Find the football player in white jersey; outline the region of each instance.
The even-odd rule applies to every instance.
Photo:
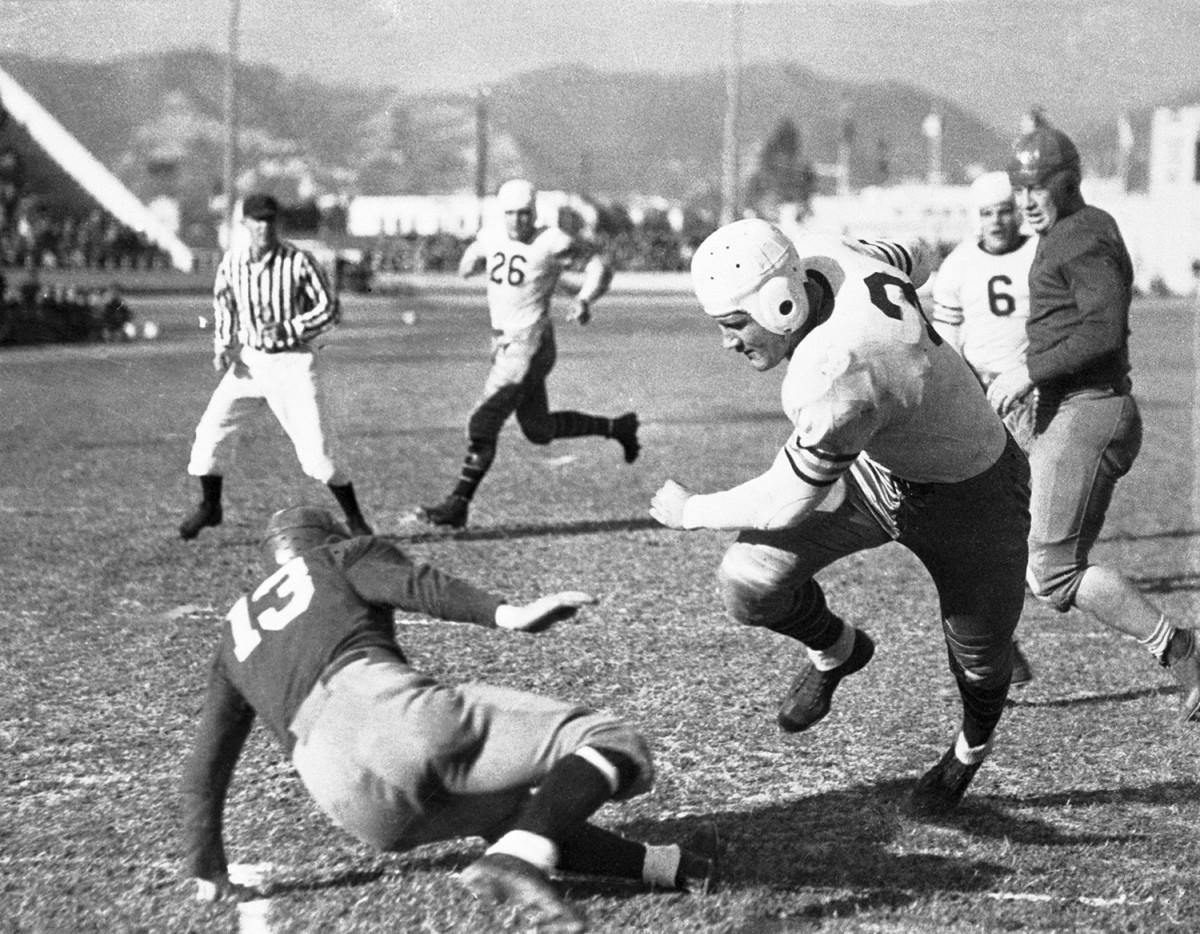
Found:
[[[569,319],[584,325],[590,321],[592,304],[608,290],[613,271],[609,259],[557,227],[537,227],[535,214],[536,190],[527,180],[511,179],[501,186],[496,196],[505,218],[504,228],[484,228],[467,248],[459,265],[459,274],[466,278],[483,271],[488,275],[487,298],[493,334],[492,363],[482,397],[468,419],[468,448],[457,484],[442,503],[418,508],[417,517],[430,524],[457,528],[466,525],[469,505],[495,457],[500,430],[513,412],[526,439],[544,445],[557,438],[595,435],[618,440],[627,464],[639,456],[638,419],[632,411],[612,419],[570,410],[549,411],[546,381],[555,363],[556,347],[549,305],[562,273],[572,265],[583,264],[583,277]]]
[[[999,171],[982,174],[970,185],[972,207],[978,212],[979,233],[958,244],[941,264],[933,282],[934,324],[940,334],[959,351],[987,389],[998,375],[1024,363],[1028,341],[1026,326],[1029,316],[1029,272],[1037,247],[1037,238],[1021,231],[1022,219],[1007,172]],[[1033,438],[1037,393],[1032,391],[1002,415],[1005,425],[1027,455]],[[1028,684],[1033,679],[1032,668],[1014,640],[1013,686]]]
[[[1029,271],[1037,246],[1037,238],[1022,232],[1021,219],[1007,173],[1000,171],[982,174],[971,186],[971,199],[979,219],[979,234],[963,241],[946,257],[935,277],[933,286],[934,326],[963,356],[987,389],[996,376],[1023,362],[1028,344],[1026,325],[1029,315]],[[1028,395],[1005,416],[1005,422],[1024,451],[1028,452],[1033,428],[1034,394]]]
[[[1012,662],[1012,638],[1023,604],[1029,518],[1029,464],[992,409],[971,370],[925,319],[915,290],[928,274],[902,246],[809,235],[792,242],[779,229],[761,220],[742,220],[718,229],[698,248],[692,263],[693,284],[702,309],[719,324],[723,347],[745,356],[754,369],[765,371],[787,362],[781,402],[795,429],[767,472],[731,489],[702,496],[669,479],[652,499],[651,515],[669,528],[738,530],[718,572],[726,609],[736,621],[767,628],[803,643],[808,653],[778,712],[780,727],[792,733],[810,728],[827,714],[838,682],[866,665],[875,651],[871,637],[831,612],[814,574],[841,557],[895,540],[912,550],[930,572],[939,593],[943,632],[963,708],[961,727],[942,759],[917,782],[911,808],[918,815],[940,814],[956,807],[987,754],[1008,693]]]

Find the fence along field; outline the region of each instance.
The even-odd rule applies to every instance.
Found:
[[[587,330],[560,324],[560,363],[550,383],[552,403],[602,411],[637,408],[645,425],[643,459],[625,467],[616,447],[567,441],[538,449],[507,431],[466,532],[452,537],[400,528],[396,517],[442,491],[461,457],[464,417],[486,371],[487,315],[469,294],[347,298],[347,322],[327,346],[335,422],[370,520],[415,555],[525,599],[546,588],[581,587],[603,598],[576,623],[533,638],[404,619],[399,635],[415,664],[443,678],[492,680],[609,707],[642,727],[656,752],[660,775],[653,793],[599,814],[602,823],[654,842],[676,839],[701,819],[715,819],[728,845],[724,887],[705,899],[564,879],[598,931],[719,932],[1016,930],[1197,930],[1200,920],[1194,868],[1200,861],[1199,731],[1172,723],[1176,690],[1141,650],[1075,615],[1057,616],[1030,603],[1020,632],[1038,679],[1012,698],[994,756],[979,774],[958,818],[939,827],[902,818],[897,806],[954,732],[957,705],[941,645],[932,588],[917,563],[894,545],[841,564],[822,578],[837,609],[877,637],[877,658],[839,691],[832,715],[809,735],[785,736],[774,727],[774,706],[796,663],[794,649],[724,620],[712,578],[726,536],[661,530],[646,515],[650,497],[666,475],[711,490],[762,470],[785,435],[776,376],[755,374],[719,347],[715,329],[679,297],[609,296]],[[0,755],[0,931],[347,931],[480,931],[497,929],[451,879],[480,851],[477,841],[374,855],[326,823],[264,731],[254,733],[232,788],[225,821],[230,858],[263,873],[271,899],[249,908],[192,905],[178,876],[176,792],[220,615],[256,573],[258,529],[272,510],[302,499],[324,504],[327,491],[302,476],[274,421],[265,414],[228,477],[226,524],[184,544],[174,530],[193,493],[184,472],[191,431],[212,387],[203,297],[132,297],[136,316],[160,323],[157,342],[10,349],[0,352],[0,630]],[[1174,614],[1196,620],[1197,560],[1194,308],[1187,301],[1141,301],[1134,310],[1135,385],[1148,428],[1141,458],[1118,492],[1097,558],[1122,568]]]

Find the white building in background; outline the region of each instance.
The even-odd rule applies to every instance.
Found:
[[[352,199],[348,205],[347,232],[354,237],[394,237],[414,234],[425,236],[444,233],[463,238],[472,238],[482,226],[493,223],[502,223],[503,219],[492,195],[481,200],[474,195],[463,193],[444,195],[359,196]],[[538,221],[543,225],[566,224],[565,215],[577,215],[585,228],[594,226],[597,216],[596,208],[576,195],[560,191],[538,191],[536,207]]]
[[[1137,287],[1145,293],[1164,289],[1174,294],[1193,294],[1197,288],[1197,268],[1193,264],[1200,262],[1200,105],[1180,108],[1158,108],[1153,117],[1149,147],[1149,192],[1127,192],[1121,179],[1089,176],[1085,161],[1082,190],[1088,202],[1111,213],[1119,224],[1133,260]],[[815,231],[904,238],[919,236],[935,242],[953,243],[974,233],[976,223],[966,186],[949,186],[916,183],[866,189],[847,195],[814,197],[809,216],[802,221],[783,224],[790,232]]]
[[[1154,113],[1149,144],[1149,192],[1127,192],[1121,179],[1090,176],[1085,162],[1082,190],[1087,201],[1113,214],[1120,226],[1134,261],[1137,288],[1145,293],[1164,289],[1175,294],[1194,294],[1199,278],[1194,263],[1200,262],[1200,106],[1160,108]],[[916,236],[949,245],[973,234],[977,228],[967,186],[928,181],[867,188],[852,193],[814,196],[809,214],[802,221],[784,218],[780,225],[790,233],[821,232],[904,238]],[[348,233],[360,237],[448,234],[471,238],[483,223],[499,220],[492,196],[481,201],[472,195],[358,197],[349,202]],[[537,208],[540,223],[569,226],[566,219],[581,220],[585,230],[594,226],[597,209],[578,196],[560,191],[539,192]],[[661,203],[674,222],[681,222],[682,213]]]

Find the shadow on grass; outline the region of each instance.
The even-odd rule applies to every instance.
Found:
[[[910,817],[905,810],[915,778],[889,780],[825,792],[764,807],[731,810],[670,820],[633,822],[618,829],[625,836],[661,843],[683,840],[703,821],[715,821],[725,843],[721,888],[761,886],[783,889],[836,889],[862,892],[812,906],[811,912],[823,916],[875,907],[901,907],[936,893],[992,891],[1013,871],[1011,867],[971,857],[925,852],[896,852],[905,837],[929,827],[947,828],[966,836],[1055,847],[1119,843],[1132,839],[1131,835],[1071,834],[1028,814],[1014,814],[1005,804],[1029,805],[1028,798],[1018,801],[990,796],[968,796],[953,814],[932,820]],[[577,884],[594,893],[591,881],[578,880]]]
[[[1158,696],[1171,696],[1179,693],[1179,686],[1160,686],[1122,692],[1032,700],[1024,699],[1011,693],[1007,700],[1007,705],[1012,707],[1035,708],[1064,708],[1081,707],[1131,701]]]
[[[583,520],[564,522],[519,524],[477,529],[419,531],[424,527],[414,524],[415,534],[408,534],[404,531],[394,534],[384,534],[380,536],[402,543],[417,544],[450,539],[458,541],[489,541],[548,536],[582,535],[611,532],[624,532],[664,528],[657,521],[648,516],[635,518],[599,520]]]
[[[271,883],[268,887],[268,896],[273,897],[288,893],[321,891],[327,889],[342,889],[371,884],[379,880],[385,874],[381,868],[374,870],[350,870],[329,875],[307,878],[300,880],[283,880]]]
[[[1178,592],[1188,592],[1200,590],[1200,574],[1190,572],[1176,575],[1150,576],[1131,576],[1130,580],[1141,592],[1153,594],[1164,594]]]

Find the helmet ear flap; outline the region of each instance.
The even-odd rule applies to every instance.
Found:
[[[777,334],[786,334],[794,332],[802,327],[808,316],[808,306],[807,299],[802,287],[795,288],[792,276],[772,276],[761,285],[756,294],[757,311],[752,317],[767,330]]]

